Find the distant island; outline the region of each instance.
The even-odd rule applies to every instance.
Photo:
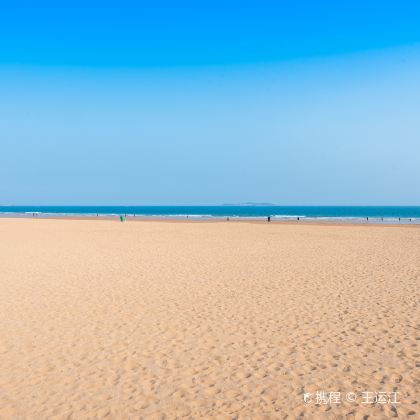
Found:
[[[224,203],[223,206],[276,206],[276,204],[272,203],[268,203],[250,202],[247,202],[243,203]]]

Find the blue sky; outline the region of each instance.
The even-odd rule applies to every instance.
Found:
[[[420,205],[420,1],[225,1],[85,2],[2,2],[0,11],[0,204],[216,204],[226,202],[260,201],[294,205],[352,205]]]

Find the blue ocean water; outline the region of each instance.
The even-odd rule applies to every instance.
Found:
[[[226,217],[265,218],[270,215],[273,219],[316,219],[337,219],[362,220],[367,218],[393,220],[398,218],[420,220],[420,206],[299,206],[249,205],[222,205],[220,206],[0,206],[0,214],[5,215],[9,214],[30,216],[34,213],[41,215],[125,215],[139,217],[163,217],[182,218],[191,217],[214,218]]]

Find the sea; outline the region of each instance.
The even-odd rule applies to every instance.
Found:
[[[404,223],[420,223],[420,206],[288,206],[266,205],[228,205],[206,206],[38,206],[28,205],[26,206],[0,206],[0,216],[37,217],[70,216],[118,216],[123,215],[129,217],[187,219],[212,219],[216,218],[249,219],[266,219],[270,216],[270,220],[306,220],[351,222]]]

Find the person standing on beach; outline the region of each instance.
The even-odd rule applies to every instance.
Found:
[[[268,216],[267,219],[268,222],[272,221],[271,220],[271,216]]]

